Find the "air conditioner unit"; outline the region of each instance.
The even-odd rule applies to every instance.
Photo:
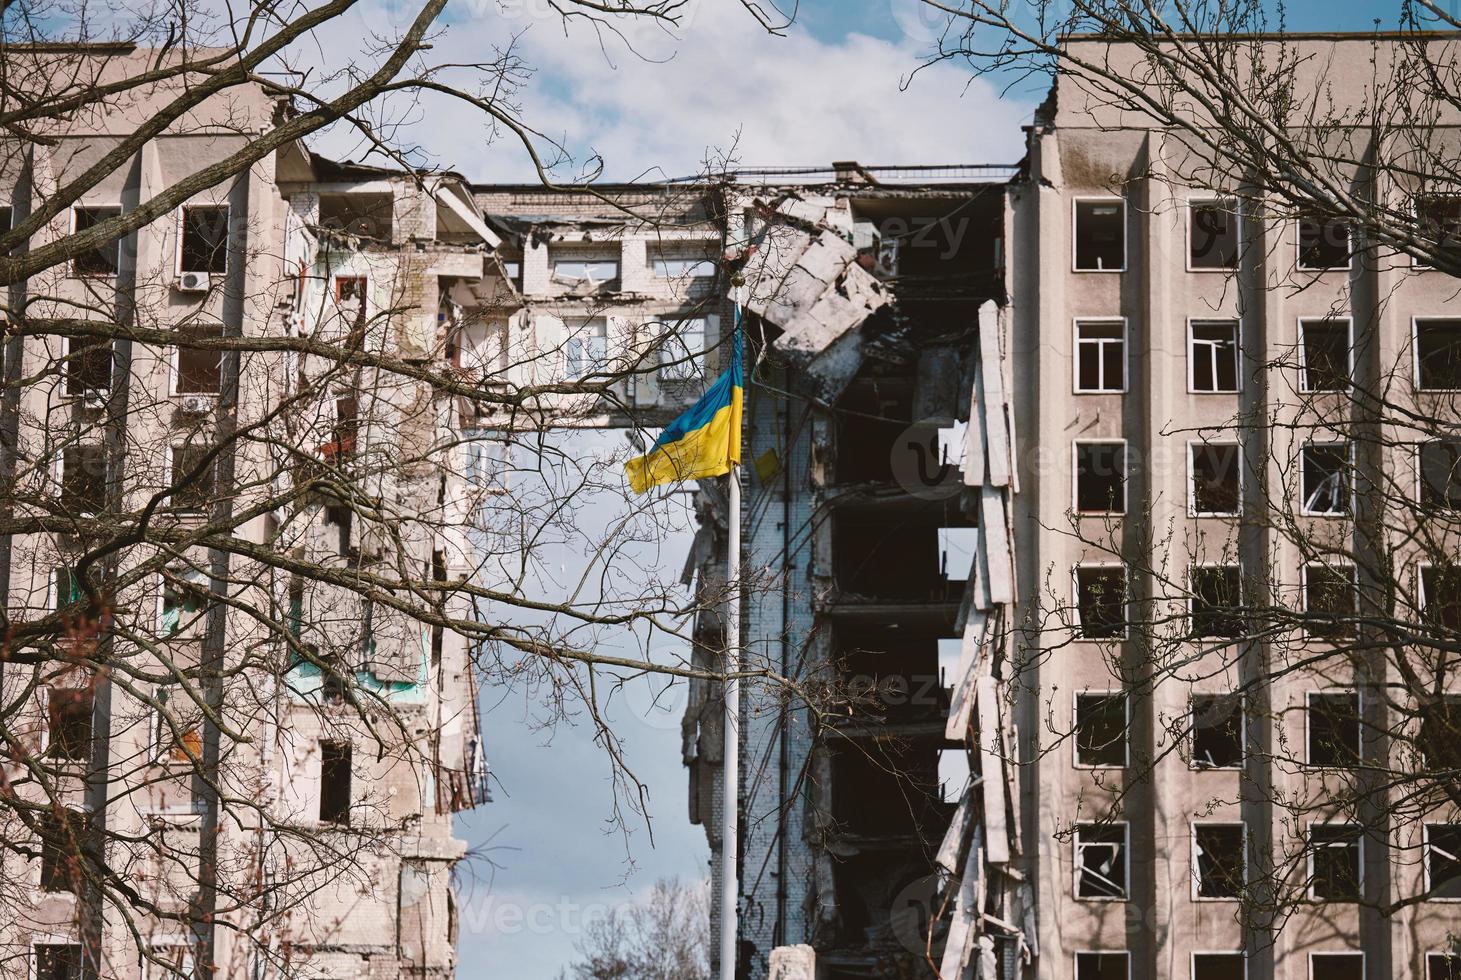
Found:
[[[213,406],[213,400],[209,395],[191,394],[181,396],[178,401],[179,408],[184,412],[195,414],[205,414],[211,411]]]
[[[211,286],[211,278],[209,273],[203,272],[182,272],[178,277],[176,287],[180,292],[208,292]]]

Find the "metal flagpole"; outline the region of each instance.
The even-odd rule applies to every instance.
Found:
[[[728,546],[726,631],[725,652],[723,782],[721,868],[720,980],[735,980],[738,912],[739,703],[740,639],[740,613],[741,487],[739,462],[732,461],[729,473],[728,504]],[[739,304],[736,311],[735,345],[741,344]],[[742,437],[738,430],[734,436],[738,440]]]

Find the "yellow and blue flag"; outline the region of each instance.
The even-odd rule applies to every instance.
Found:
[[[725,474],[740,460],[743,395],[743,374],[740,331],[738,324],[732,340],[732,364],[714,383],[696,404],[667,425],[648,453],[630,460],[624,466],[634,493],[643,493],[656,485]]]

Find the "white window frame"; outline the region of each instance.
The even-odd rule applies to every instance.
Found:
[[[1302,394],[1340,394],[1353,388],[1352,380],[1354,369],[1354,334],[1352,317],[1338,317],[1306,316],[1297,318],[1298,386],[1297,391]],[[1346,340],[1346,371],[1347,379],[1344,387],[1333,389],[1311,389],[1308,385],[1307,352],[1304,329],[1306,324],[1344,324]]]
[[[1186,602],[1189,625],[1191,625],[1194,614],[1196,597],[1196,577],[1195,572],[1200,569],[1237,569],[1240,593],[1238,600],[1241,608],[1243,598],[1241,594],[1243,586],[1242,571],[1242,566],[1240,562],[1214,561],[1200,561],[1192,563],[1188,566],[1188,596]],[[1202,637],[1197,639],[1221,644],[1232,642],[1234,638],[1228,637]]]
[[[1125,394],[1129,389],[1129,327],[1128,318],[1124,316],[1084,316],[1073,319],[1072,334],[1072,393],[1077,394]],[[1080,385],[1080,358],[1082,343],[1080,329],[1082,324],[1108,324],[1121,323],[1121,337],[1119,342],[1122,346],[1120,387],[1084,389]],[[1086,342],[1102,348],[1113,341],[1107,337]],[[1097,356],[1104,382],[1104,350]]]
[[[115,338],[107,338],[104,343],[111,363],[106,386],[97,388],[85,388],[79,392],[70,392],[70,374],[77,352],[72,350],[72,342],[83,338],[75,336],[68,336],[63,339],[63,359],[64,367],[61,374],[58,392],[61,399],[74,402],[88,399],[94,396],[109,398],[112,394],[115,381],[116,359]]]
[[[1418,205],[1421,196],[1440,198],[1445,197],[1461,199],[1461,190],[1450,190],[1425,194],[1417,193],[1411,193],[1409,197],[1410,210],[1413,219],[1419,224],[1421,217]],[[1422,262],[1413,255],[1409,257],[1411,268],[1418,271],[1434,271],[1436,267]]]
[[[1072,837],[1072,849],[1074,874],[1072,884],[1072,896],[1075,901],[1108,903],[1129,901],[1131,889],[1130,864],[1130,825],[1128,821],[1096,821],[1077,821],[1074,825]],[[1121,854],[1123,865],[1124,894],[1120,896],[1080,896],[1080,884],[1083,866],[1081,859],[1083,845],[1080,839],[1080,827],[1118,827],[1122,828],[1123,838],[1121,846]],[[1103,843],[1094,846],[1105,846]]]
[[[1124,195],[1079,195],[1072,198],[1071,215],[1071,272],[1076,273],[1125,273],[1129,262],[1130,238],[1128,227],[1129,221],[1129,208]],[[1107,203],[1112,201],[1119,202],[1121,209],[1122,243],[1122,260],[1120,268],[1106,269],[1090,269],[1080,268],[1077,263],[1078,247],[1078,222],[1079,206],[1084,203]]]
[[[1422,862],[1423,892],[1426,896],[1425,901],[1452,904],[1461,903],[1461,896],[1451,897],[1430,896],[1433,885],[1431,879],[1430,858],[1432,845],[1430,839],[1432,826],[1461,826],[1461,815],[1453,821],[1429,822],[1422,822],[1423,840],[1423,858]],[[1456,856],[1461,859],[1461,854]]]
[[[1301,236],[1302,216],[1295,216],[1292,221],[1295,264],[1295,270],[1299,272],[1319,273],[1330,272],[1347,272],[1353,269],[1355,254],[1355,241],[1354,237],[1357,230],[1352,221],[1344,220],[1350,227],[1347,264],[1343,266],[1310,267],[1303,265],[1302,256],[1302,241]]]
[[[148,950],[184,948],[189,950],[184,962],[193,966],[193,971],[185,971],[182,976],[196,976],[195,951],[191,941],[187,937],[175,935],[168,935],[158,938],[149,937],[147,944]],[[139,967],[141,980],[175,980],[180,975],[169,972],[156,973],[157,968],[147,957],[145,953],[139,950]]]
[[[1300,594],[1302,605],[1301,612],[1306,615],[1310,612],[1309,605],[1309,584],[1308,580],[1310,569],[1320,567],[1348,571],[1353,588],[1356,601],[1356,607],[1353,614],[1358,617],[1358,584],[1357,566],[1349,562],[1310,562],[1300,565]],[[1349,688],[1332,688],[1328,690],[1349,690]]]
[[[1082,438],[1072,440],[1071,500],[1073,512],[1079,517],[1099,517],[1124,516],[1127,512],[1129,504],[1129,462],[1128,441],[1124,438]],[[1079,509],[1079,450],[1082,445],[1118,445],[1122,446],[1122,462],[1123,470],[1121,484],[1121,510],[1083,511]]]
[[[1242,318],[1235,316],[1231,317],[1213,316],[1211,317],[1188,317],[1186,321],[1187,335],[1187,369],[1188,393],[1196,395],[1231,395],[1241,393],[1243,389],[1242,376],[1243,340]],[[1198,324],[1231,324],[1233,328],[1233,337],[1235,349],[1235,389],[1199,389],[1195,387],[1196,342],[1193,327]],[[1213,376],[1215,383],[1217,376],[1217,362],[1214,348],[1210,355],[1212,359]],[[1198,270],[1202,271],[1228,271],[1226,270]]]
[[[1444,444],[1448,442],[1454,442],[1461,451],[1461,439],[1437,439],[1429,438],[1418,441],[1415,445],[1413,456],[1415,475],[1415,500],[1418,504],[1423,500],[1424,484],[1423,451],[1424,447],[1429,444]],[[1447,513],[1461,513],[1461,508],[1441,507],[1438,509]],[[1460,452],[1457,458],[1461,458]]]
[[[1195,439],[1187,441],[1187,515],[1192,518],[1230,518],[1242,516],[1244,491],[1246,479],[1245,464],[1242,444],[1239,440],[1225,441]],[[1194,457],[1196,447],[1230,447],[1237,448],[1238,479],[1237,510],[1230,512],[1216,512],[1198,511],[1196,502]]]
[[[60,945],[75,946],[82,950],[80,955],[84,956],[83,944],[78,936],[70,935],[51,934],[39,936],[32,936],[29,940],[27,964],[27,980],[37,980],[39,975],[38,946],[56,946]]]
[[[1240,950],[1224,949],[1226,950],[1195,950],[1190,954],[1189,963],[1189,980],[1197,980],[1196,971],[1196,957],[1201,956],[1239,956],[1243,966],[1243,976],[1246,980],[1248,973],[1248,955],[1246,951]],[[1222,900],[1207,898],[1200,901],[1236,901],[1232,899]],[[1245,832],[1245,876],[1246,874],[1246,830]]]
[[[1248,842],[1245,822],[1241,820],[1194,820],[1189,822],[1191,901],[1205,903],[1242,902],[1242,896],[1199,896],[1200,885],[1197,835],[1199,827],[1236,827],[1240,829],[1241,835],[1242,880],[1245,885],[1249,868],[1248,853]]]
[[[217,203],[195,201],[179,205],[176,211],[176,238],[174,274],[178,276],[188,272],[221,277],[225,277],[229,270],[229,255],[228,240],[232,234],[232,216],[231,207],[227,202]],[[226,212],[225,227],[224,270],[220,272],[213,272],[206,270],[191,270],[182,268],[184,247],[185,211],[190,209],[220,209]]]
[[[66,442],[59,446],[54,458],[52,473],[58,498],[64,491],[65,467],[65,451],[69,448],[82,448],[90,446],[102,447],[103,451],[103,460],[105,460],[105,448],[103,443],[77,440]],[[80,514],[84,517],[94,517],[99,511]],[[105,472],[102,477],[105,496]]]
[[[1236,772],[1242,770],[1248,753],[1246,734],[1246,697],[1239,691],[1223,691],[1189,690],[1186,710],[1189,726],[1187,739],[1189,743],[1189,754],[1188,769],[1195,772]],[[1194,697],[1224,698],[1228,697],[1237,698],[1239,710],[1239,720],[1240,762],[1234,766],[1200,765],[1196,764],[1196,733],[1195,714],[1192,702]]]
[[[1125,564],[1117,562],[1084,562],[1078,561],[1072,565],[1071,577],[1072,585],[1072,606],[1075,617],[1076,630],[1074,639],[1083,641],[1100,643],[1121,642],[1129,639],[1130,629],[1129,613],[1130,601],[1130,578]],[[1079,571],[1084,568],[1118,569],[1122,572],[1124,592],[1123,601],[1123,628],[1119,636],[1105,637],[1088,637],[1083,634],[1084,625],[1081,621]]]
[[[1118,771],[1130,766],[1131,741],[1130,737],[1132,706],[1130,693],[1122,689],[1108,690],[1086,689],[1072,692],[1071,703],[1072,762],[1074,768],[1079,770]],[[1121,696],[1124,701],[1124,710],[1125,736],[1123,740],[1123,762],[1119,765],[1098,765],[1081,763],[1079,759],[1079,702],[1081,697],[1104,697]]]
[[[1461,951],[1456,952],[1442,951],[1427,951],[1425,954],[1425,974],[1422,980],[1429,980],[1431,972],[1431,962],[1436,959],[1444,960],[1451,959],[1457,961],[1458,965],[1461,965]]]
[[[562,352],[563,376],[566,381],[580,380],[595,373],[604,373],[610,362],[610,316],[604,312],[594,316],[570,317],[563,318],[564,339]],[[588,341],[601,337],[603,345],[603,353],[601,358],[596,359],[590,350]],[[573,370],[572,364],[575,357],[582,359],[578,371]],[[595,333],[590,329],[595,324],[602,325],[602,335]],[[576,355],[574,350],[583,351]]]
[[[1432,599],[1428,592],[1425,580],[1425,572],[1436,568],[1435,564],[1427,559],[1416,562],[1415,571],[1415,592],[1420,601],[1420,607],[1418,611],[1423,618],[1426,614]],[[1457,568],[1458,573],[1461,573],[1461,568]]]
[[[168,393],[170,398],[181,398],[196,397],[216,400],[222,392],[179,392],[177,388],[180,377],[180,362],[181,348],[175,343],[170,346],[168,358],[169,366],[169,380]],[[210,322],[205,324],[197,324],[197,326],[212,327],[217,327],[221,338],[223,331],[223,324]],[[216,351],[220,362],[220,390],[222,386],[221,375],[221,366],[223,350]]]
[[[471,492],[501,495],[508,493],[509,456],[511,447],[510,442],[474,436],[468,437],[464,435],[462,448],[463,452],[463,476]],[[473,475],[479,472],[479,460],[485,458],[492,460],[500,468],[500,480],[492,486],[473,480]],[[485,451],[489,446],[503,450],[503,455],[499,457]],[[477,434],[491,430],[471,430]]]
[[[617,280],[622,281],[623,269],[622,249],[615,257],[593,258],[556,258],[551,255],[551,245],[548,260],[550,281],[556,284],[574,287],[585,283],[595,290]],[[604,279],[596,279],[590,276],[574,277],[560,275],[558,269],[559,263],[588,265],[609,264],[614,265],[614,274]]]
[[[176,633],[163,634],[164,627],[165,601],[167,584],[164,575],[159,572],[157,577],[158,591],[156,602],[156,627],[162,640],[186,640],[199,638],[200,632],[206,625],[202,623],[195,623],[190,631],[180,614],[179,629]],[[175,570],[175,577],[187,579],[190,574],[202,576],[201,585],[205,593],[211,592],[211,583],[207,574],[197,569],[186,566]],[[197,617],[201,619],[206,618],[206,610]]]
[[[1309,980],[1314,980],[1314,962],[1316,958],[1335,957],[1353,957],[1357,956],[1361,958],[1362,980],[1368,976],[1368,960],[1366,954],[1359,950],[1335,950],[1331,951],[1308,952]]]
[[[676,384],[690,383],[699,380],[704,374],[704,356],[708,351],[712,333],[718,333],[718,317],[713,314],[701,314],[690,316],[678,316],[657,321],[661,329],[658,344],[660,357],[656,375],[660,381]],[[675,364],[681,359],[668,349],[667,342],[682,337],[683,325],[696,321],[700,322],[701,336],[699,351],[692,351],[681,342],[680,346],[690,359],[681,364]]]
[[[673,282],[678,281],[693,282],[713,279],[717,273],[717,265],[715,259],[709,254],[698,257],[677,257],[665,258],[662,249],[657,253],[652,249],[648,259],[651,272],[656,280]],[[692,274],[689,270],[679,273],[669,273],[666,268],[671,264],[685,264],[692,269],[709,266],[709,273]]]
[[[1237,273],[1241,261],[1244,225],[1238,197],[1209,196],[1191,196],[1186,199],[1186,230],[1184,259],[1186,271],[1190,273],[1218,273],[1232,275]],[[1216,204],[1220,205],[1229,202],[1234,205],[1231,213],[1236,225],[1238,252],[1233,267],[1197,267],[1192,264],[1193,220],[1194,206]]]
[[[1316,850],[1313,833],[1314,827],[1328,827],[1353,830],[1357,832],[1355,842],[1358,849],[1357,862],[1359,873],[1356,887],[1359,901],[1363,901],[1365,889],[1365,837],[1362,825],[1346,821],[1325,821],[1315,820],[1308,823],[1305,838],[1306,880],[1305,897],[1313,901],[1329,904],[1355,904],[1351,901],[1322,899],[1314,893],[1314,861]]]
[[[1355,464],[1355,443],[1349,440],[1335,441],[1306,441],[1299,444],[1299,481],[1298,485],[1300,509],[1300,516],[1307,517],[1337,519],[1348,519],[1353,517],[1355,490],[1353,479]],[[1305,497],[1306,467],[1304,451],[1310,448],[1325,448],[1343,446],[1347,448],[1347,472],[1343,474],[1346,478],[1344,485],[1347,509],[1339,511],[1313,511],[1308,508],[1308,501]]]
[[[175,760],[168,757],[171,751],[171,746],[164,747],[163,743],[165,736],[170,737],[171,731],[167,726],[167,720],[159,707],[154,706],[151,710],[149,748],[153,763],[162,766],[189,766],[189,760]],[[153,699],[160,704],[164,701],[163,692],[168,691],[176,692],[183,690],[184,684],[175,682],[155,685],[153,691]],[[201,740],[202,728],[202,718],[196,728]],[[165,700],[170,703],[175,699],[169,695]],[[187,698],[184,693],[181,698]],[[187,699],[190,704],[192,699]]]
[[[1359,753],[1355,765],[1362,765],[1364,757],[1364,735],[1363,714],[1365,705],[1363,691],[1357,687],[1330,686],[1325,688],[1304,690],[1304,767],[1309,770],[1322,771],[1344,771],[1350,767],[1321,764],[1312,761],[1311,722],[1313,711],[1311,700],[1313,697],[1336,694],[1354,694],[1359,728]]]
[[[1129,950],[1123,949],[1079,949],[1073,951],[1072,968],[1072,977],[1076,980],[1080,980],[1079,969],[1079,958],[1083,955],[1118,955],[1124,957],[1127,966],[1126,973],[1127,980],[1131,979],[1131,954]]]
[[[74,202],[69,209],[69,234],[74,235],[78,233],[77,222],[78,209],[95,210],[111,209],[119,215],[124,212],[122,202]],[[103,274],[81,273],[76,268],[76,260],[74,256],[68,263],[68,273],[71,278],[90,280],[109,278]],[[115,242],[116,251],[116,271],[110,274],[113,278],[121,273],[121,249],[124,235],[118,237]]]
[[[177,450],[185,447],[170,440],[166,441],[164,454],[163,487],[172,491],[173,485],[173,467]],[[166,499],[174,517],[202,518],[207,516],[208,512],[207,506],[194,510],[178,510],[174,499],[176,494],[169,492]],[[215,493],[217,488],[215,483]]]
[[[1413,382],[1414,390],[1419,393],[1453,393],[1461,391],[1461,388],[1426,388],[1421,386],[1419,337],[1419,326],[1422,321],[1450,321],[1461,325],[1461,315],[1446,316],[1442,315],[1417,315],[1411,317],[1411,348],[1413,367]]]

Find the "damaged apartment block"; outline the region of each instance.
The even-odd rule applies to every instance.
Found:
[[[912,172],[840,165],[822,178],[733,188],[727,208],[750,357],[757,367],[747,395],[746,492],[748,578],[767,578],[745,595],[745,657],[820,692],[807,706],[757,684],[744,693],[742,753],[758,767],[742,791],[741,962],[748,976],[787,975],[813,961],[825,980],[904,975],[928,959],[930,943],[951,978],[974,961],[1026,955],[1026,884],[1008,862],[1020,850],[1001,748],[1008,737],[1002,691],[1014,583],[1008,517],[1014,485],[1002,301],[1003,171],[985,167]],[[712,691],[699,690],[686,715],[692,813],[718,850],[720,710]],[[725,555],[701,553],[702,595],[714,594]],[[720,642],[718,615],[702,614],[706,661],[713,664]]]

